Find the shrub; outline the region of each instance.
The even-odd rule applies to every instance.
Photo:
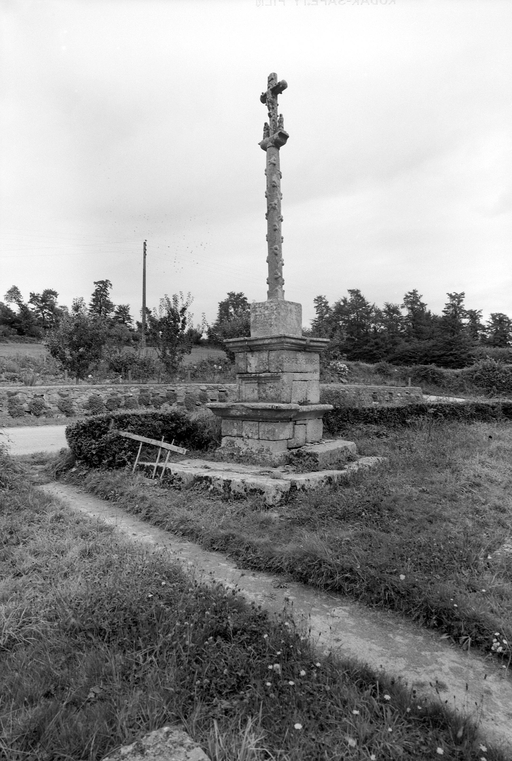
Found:
[[[414,424],[425,421],[447,420],[465,422],[488,421],[507,419],[512,420],[512,402],[469,402],[467,403],[441,403],[430,405],[421,403],[396,407],[337,407],[324,415],[324,431],[330,435],[339,435],[345,430],[347,426],[360,424],[385,426],[392,428]]]
[[[67,417],[73,417],[75,414],[75,409],[72,400],[68,397],[60,397],[57,403],[58,410],[63,413]]]
[[[208,357],[197,362],[186,366],[180,373],[180,379],[185,380],[211,382],[218,382],[221,377],[223,381],[230,380],[234,380],[236,373],[232,362],[226,357]]]
[[[190,418],[186,413],[179,410],[172,410],[167,412],[131,412],[125,411],[108,413],[75,422],[66,428],[66,436],[69,446],[77,460],[90,467],[115,468],[123,467],[133,462],[139,446],[138,442],[120,437],[116,431],[124,431],[158,440],[164,439],[169,443],[174,440],[177,445],[194,449],[205,450],[217,444],[213,435],[204,424]]]
[[[35,397],[29,401],[28,406],[28,411],[33,415],[37,417],[44,415],[49,415],[50,411],[42,397]]]
[[[25,408],[23,403],[18,396],[13,395],[8,397],[8,412],[10,416],[14,418],[19,417],[23,417],[25,414]]]
[[[340,360],[332,360],[325,366],[325,377],[332,381],[339,383],[347,383],[349,376],[349,370],[346,364]]]
[[[138,406],[138,402],[136,398],[132,395],[130,394],[124,396],[124,407],[127,409],[136,409]]]
[[[111,411],[118,409],[122,406],[122,398],[117,395],[112,395],[107,398],[105,402],[105,406],[106,410]]]
[[[490,395],[512,395],[512,366],[491,358],[486,358],[476,363],[471,367],[463,372],[473,385],[483,390]]]
[[[475,363],[482,360],[489,359],[493,359],[508,364],[512,364],[512,347],[477,346],[472,349],[471,353]]]
[[[190,416],[191,419],[198,428],[201,435],[205,440],[210,441],[216,446],[220,446],[221,442],[221,419],[205,408],[198,408]]]
[[[139,392],[139,396],[138,401],[139,406],[151,406],[151,394],[149,390],[145,389],[144,389]]]
[[[407,368],[408,377],[410,377],[412,385],[418,385],[420,386],[425,384],[443,387],[445,380],[446,374],[444,370],[434,365],[418,365]]]
[[[131,377],[133,380],[146,381],[150,378],[156,378],[162,371],[162,366],[159,360],[152,356],[139,356],[133,351],[124,350],[124,351],[114,353],[107,358],[106,369],[107,374],[111,374],[120,375],[125,378]]]
[[[105,406],[101,395],[97,394],[91,394],[88,399],[84,407],[88,411],[93,415],[97,415],[103,413],[105,410]]]
[[[374,369],[375,373],[380,376],[384,378],[389,378],[396,377],[397,373],[397,368],[385,361],[382,361],[375,364]]]

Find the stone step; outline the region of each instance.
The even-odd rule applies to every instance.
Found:
[[[339,439],[334,440],[325,440],[316,444],[307,444],[295,450],[291,450],[288,454],[288,462],[289,464],[313,471],[331,469],[340,467],[357,456],[357,447],[355,443],[350,441]]]
[[[290,466],[278,467],[269,467],[195,459],[183,460],[179,462],[169,463],[174,485],[179,487],[202,486],[211,491],[226,497],[237,498],[245,498],[252,495],[261,495],[267,505],[276,505],[286,500],[295,492],[303,492],[323,486],[347,483],[353,475],[361,469],[382,465],[387,459],[380,457],[360,457],[356,460],[348,463],[341,469],[316,470],[305,472],[294,471]]]

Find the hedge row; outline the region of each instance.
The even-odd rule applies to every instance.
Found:
[[[153,411],[121,412],[108,413],[75,422],[66,428],[67,442],[76,459],[90,467],[105,468],[120,468],[133,463],[139,446],[138,442],[118,436],[118,431],[126,431],[157,440],[162,439],[193,450],[205,451],[219,446],[218,430],[206,417],[194,419],[180,409],[166,412]],[[482,421],[512,420],[512,401],[496,402],[473,402],[459,403],[413,404],[396,407],[336,407],[324,416],[324,433],[329,436],[343,435],[348,426],[360,424],[378,425],[391,428],[416,424],[423,421],[457,421],[467,423]]]
[[[94,416],[68,425],[66,429],[66,437],[68,444],[76,459],[90,467],[105,468],[119,468],[133,463],[139,446],[138,442],[118,436],[117,431],[123,431],[158,440],[164,438],[167,443],[174,441],[176,445],[196,450],[206,450],[219,444],[210,428],[202,419],[193,420],[186,412],[179,410],[171,410],[166,412],[153,411],[113,412]],[[153,450],[152,459],[156,456]]]
[[[458,403],[414,404],[397,407],[337,407],[324,416],[324,433],[332,436],[341,435],[349,425],[365,424],[378,425],[389,427],[398,427],[417,423],[423,420],[452,421],[458,421],[468,423],[479,421],[512,420],[512,402],[507,400],[502,402],[474,402]]]

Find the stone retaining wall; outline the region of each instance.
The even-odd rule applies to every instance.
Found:
[[[341,384],[320,384],[320,403],[331,404],[336,407],[361,407],[384,406],[400,406],[408,404],[420,403],[424,400],[421,387],[406,386],[357,385]]]
[[[74,418],[120,409],[169,409],[175,405],[192,411],[210,402],[224,402],[237,401],[237,384],[192,383],[188,384],[145,384],[42,386],[0,387],[0,418],[27,418],[27,424],[31,417]],[[335,384],[321,384],[320,402],[340,406],[366,406],[399,405],[421,401],[423,396],[419,387],[370,386]]]

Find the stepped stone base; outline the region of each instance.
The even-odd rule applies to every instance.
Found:
[[[324,486],[347,483],[353,475],[360,470],[377,466],[385,462],[385,457],[361,457],[357,461],[348,463],[341,469],[334,469],[306,472],[294,472],[289,466],[272,468],[259,465],[251,465],[200,460],[183,460],[168,466],[172,473],[172,485],[179,487],[202,486],[210,491],[227,498],[237,498],[242,499],[252,495],[261,496],[267,505],[276,505],[285,501],[295,492],[302,492]]]
[[[257,402],[223,403],[218,402],[206,405],[222,420],[222,438],[221,449],[243,452],[261,456],[261,461],[277,465],[286,461],[289,450],[320,441],[322,437],[322,415],[333,407],[329,405],[312,404],[302,405],[295,403]]]

